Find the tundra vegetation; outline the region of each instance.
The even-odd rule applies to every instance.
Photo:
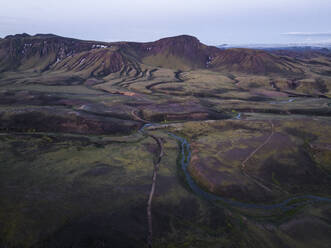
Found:
[[[171,37],[148,43],[83,41],[48,34],[32,36],[22,34],[10,36],[0,40],[0,246],[11,248],[71,247],[75,248],[104,247],[262,247],[329,247],[331,240],[331,53],[311,53],[302,57],[292,56],[291,52],[278,54],[259,50],[241,49],[222,50],[202,44],[196,38],[188,36]],[[155,192],[151,191],[155,174]]]

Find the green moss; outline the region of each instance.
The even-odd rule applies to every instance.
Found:
[[[279,181],[276,179],[275,174],[276,173],[272,172],[272,180],[274,184],[279,185],[280,185]]]

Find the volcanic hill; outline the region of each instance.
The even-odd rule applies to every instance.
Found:
[[[295,60],[271,54],[265,51],[246,49],[235,49],[221,50],[216,47],[204,45],[196,38],[191,36],[185,35],[161,39],[153,42],[142,43],[132,42],[115,42],[111,43],[94,41],[86,41],[75,39],[62,37],[50,34],[39,34],[32,36],[25,34],[11,35],[0,41],[0,64],[1,72],[6,71],[13,71],[36,70],[41,72],[48,71],[56,71],[60,70],[80,72],[86,77],[90,76],[106,76],[122,69],[139,71],[142,64],[179,70],[206,69],[216,71],[232,71],[236,72],[265,74],[268,73],[296,73],[301,72]]]

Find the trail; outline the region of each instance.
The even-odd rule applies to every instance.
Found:
[[[272,190],[257,179],[252,176],[248,175],[244,169],[246,168],[246,163],[259,151],[266,145],[270,142],[271,139],[274,134],[274,125],[272,121],[270,119],[269,121],[271,128],[271,132],[270,134],[265,141],[252,152],[245,160],[241,163],[242,169],[243,174],[248,177],[253,181],[259,186],[267,191],[272,192]]]
[[[131,114],[134,119],[135,120],[140,121],[146,124],[150,123],[149,122],[145,120],[144,120],[137,115],[133,109],[131,112]],[[143,132],[143,129],[142,130]]]
[[[147,204],[147,216],[148,228],[147,243],[149,248],[153,247],[152,246],[153,234],[152,213],[152,203],[155,192],[156,185],[157,179],[157,172],[158,172],[161,160],[164,154],[163,142],[160,138],[146,132],[145,131],[145,127],[149,126],[148,122],[144,120],[137,115],[133,109],[131,113],[134,119],[141,121],[146,124],[140,129],[140,132],[154,139],[158,145],[159,151],[158,157],[156,159],[153,163],[154,165],[152,180],[151,188],[148,199]]]
[[[169,133],[170,136],[178,141],[180,146],[181,159],[180,163],[185,176],[186,181],[190,187],[193,192],[197,195],[202,197],[208,201],[212,203],[216,203],[221,202],[225,203],[233,207],[238,207],[248,209],[255,209],[272,210],[277,209],[284,210],[288,210],[301,205],[306,204],[310,204],[316,202],[330,202],[331,204],[331,199],[329,198],[312,195],[306,195],[290,197],[278,203],[268,204],[261,204],[247,203],[234,200],[227,198],[222,197],[206,191],[201,188],[195,181],[189,173],[187,168],[190,162],[191,155],[191,151],[189,143],[186,139],[176,135],[172,133]],[[304,200],[303,202],[295,204],[291,204],[291,201],[295,201],[298,200]]]
[[[222,202],[231,206],[249,209],[255,209],[272,210],[276,209],[283,210],[288,210],[299,206],[316,202],[331,202],[330,198],[323,197],[312,195],[306,195],[290,197],[278,203],[268,204],[262,204],[246,203],[219,196],[204,190],[196,183],[189,173],[187,168],[190,162],[191,154],[190,145],[187,140],[172,133],[168,133],[170,137],[175,138],[179,143],[180,147],[181,159],[180,164],[185,176],[186,181],[194,193],[212,203],[217,203]],[[134,119],[142,122],[146,124],[140,129],[141,133],[152,138],[157,142],[159,149],[159,154],[154,164],[154,168],[151,188],[147,204],[147,212],[148,228],[147,243],[149,248],[152,248],[153,235],[152,214],[152,202],[156,187],[158,169],[164,152],[163,143],[161,139],[153,135],[147,133],[144,129],[147,127],[162,127],[164,126],[153,123],[149,123],[141,118],[133,111],[131,113]],[[270,120],[271,132],[267,139],[250,154],[242,163],[242,168],[246,168],[246,163],[260,150],[269,143],[274,133],[274,124]],[[273,191],[253,177],[246,174],[244,170],[243,171],[246,175],[250,177],[253,181],[266,190]],[[293,205],[292,201],[296,201],[301,201]],[[168,125],[163,127],[168,127]]]
[[[159,92],[153,88],[155,87],[155,86],[163,84],[172,83],[181,83],[185,81],[180,77],[180,74],[183,72],[179,70],[179,71],[174,72],[174,76],[177,81],[165,81],[157,82],[147,85],[145,88],[153,92]]]
[[[149,196],[147,204],[147,208],[148,228],[148,234],[147,239],[148,247],[152,247],[153,230],[152,221],[152,204],[153,198],[155,191],[156,184],[157,178],[157,174],[162,157],[164,153],[163,146],[161,139],[153,135],[149,134],[147,134],[151,137],[157,142],[159,149],[159,154],[156,161],[154,163],[154,169],[153,173],[151,190]]]
[[[246,165],[246,164],[248,161],[249,160],[261,149],[267,144],[269,143],[271,139],[274,134],[274,125],[270,119],[269,122],[271,126],[271,132],[270,134],[265,141],[252,152],[241,164],[242,165],[242,169],[245,169]]]

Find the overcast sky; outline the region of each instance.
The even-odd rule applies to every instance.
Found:
[[[182,34],[188,34],[198,37],[202,42],[213,45],[225,43],[234,44],[267,43],[318,42],[331,41],[331,0],[115,0],[18,0],[0,0],[1,5],[0,12],[0,37],[23,32],[31,34],[42,33],[52,33],[64,36],[86,39],[109,41],[127,40],[134,41],[151,41],[164,37]]]

